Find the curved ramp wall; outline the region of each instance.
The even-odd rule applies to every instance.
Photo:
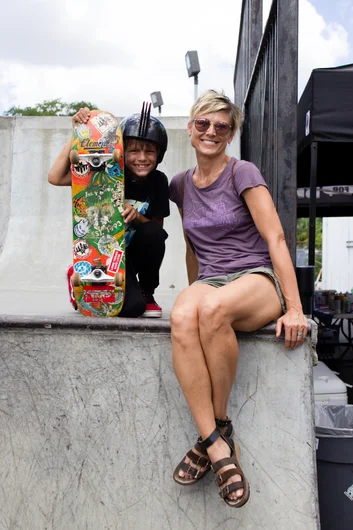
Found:
[[[242,452],[242,464],[251,485],[250,501],[241,509],[228,508],[219,497],[212,472],[194,487],[181,487],[173,481],[172,474],[176,465],[195,442],[197,433],[172,370],[169,328],[167,323],[117,319],[41,319],[5,319],[0,317],[0,386],[1,414],[0,453],[0,528],[33,530],[228,530],[318,530],[315,449],[312,403],[312,350],[309,338],[297,351],[285,352],[282,340],[274,340],[274,327],[270,326],[260,332],[239,336],[241,353],[236,381],[232,392],[229,411]]]
[[[10,118],[1,117],[0,122],[0,252],[0,289],[4,303],[0,309],[0,313],[28,314],[63,314],[71,312],[66,293],[65,269],[72,261],[72,246],[71,195],[69,187],[55,187],[48,184],[47,177],[50,167],[70,136],[71,126],[70,118],[60,117],[32,117]],[[171,216],[165,220],[165,228],[169,234],[166,253],[161,271],[159,293],[171,300],[186,284],[185,247],[179,214],[174,204],[171,204]],[[194,152],[190,144],[186,129],[187,118],[162,118],[169,135],[169,148],[164,160],[159,167],[171,179],[174,174],[195,164]]]

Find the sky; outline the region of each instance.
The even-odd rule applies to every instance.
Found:
[[[198,94],[210,88],[224,91],[230,98],[234,99],[233,78],[237,47],[239,23],[242,0],[179,0],[173,3],[167,0],[131,1],[113,0],[11,0],[1,4],[0,17],[0,115],[13,106],[32,106],[45,100],[60,98],[65,102],[85,100],[120,117],[140,111],[143,101],[150,101],[150,92],[161,91],[164,102],[161,116],[187,116],[194,99],[194,81],[188,77],[185,62],[185,53],[190,50],[197,50],[200,66]],[[308,80],[312,69],[353,63],[353,0],[299,0],[299,97]],[[263,0],[265,21],[272,1]],[[159,115],[157,108],[152,113]]]

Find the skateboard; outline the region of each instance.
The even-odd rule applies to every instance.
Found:
[[[123,306],[125,286],[125,231],[122,213],[124,209],[124,165],[122,132],[118,121],[112,114],[99,110],[91,111],[89,122],[85,124],[78,124],[73,131],[70,157],[72,178],[73,246],[73,263],[74,271],[72,280],[77,308],[84,316],[111,317],[118,315]]]

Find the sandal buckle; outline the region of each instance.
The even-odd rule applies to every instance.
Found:
[[[216,480],[217,485],[219,486],[223,484],[224,482],[222,475],[217,475]]]
[[[229,487],[228,485],[226,486],[225,487],[221,489],[220,494],[222,498],[224,498],[228,497],[229,493],[230,493],[229,491]]]
[[[199,475],[200,471],[190,465],[189,464],[188,470],[187,468],[186,474],[190,475],[194,478],[197,479]],[[195,472],[196,471],[196,474]]]

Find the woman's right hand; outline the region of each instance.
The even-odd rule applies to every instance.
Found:
[[[90,109],[86,107],[84,108],[80,108],[78,112],[72,117],[72,124],[73,128],[78,124],[83,124],[87,123],[90,117]]]

